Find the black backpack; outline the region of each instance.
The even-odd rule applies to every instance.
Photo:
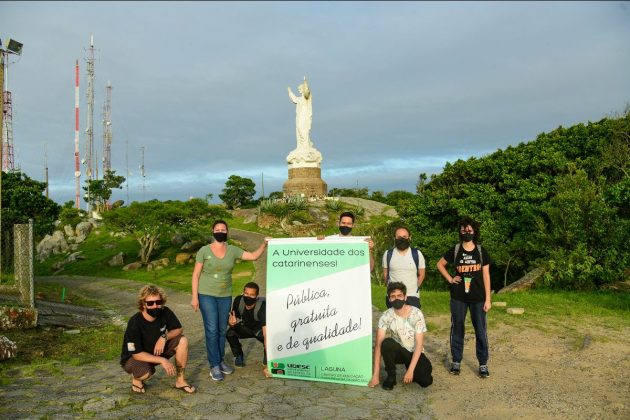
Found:
[[[254,308],[254,319],[256,322],[260,321],[259,317],[259,313],[261,309],[262,305],[262,303],[266,300],[264,296],[258,296]],[[243,297],[241,296],[238,307],[239,315],[240,313],[241,318],[243,317],[243,313],[245,309],[245,305]]]
[[[393,252],[395,248],[390,248],[392,249],[388,249],[386,259],[387,263],[388,275],[386,281],[388,283],[389,283],[390,273],[390,267],[391,261],[393,254]],[[419,268],[419,250],[415,248],[411,247],[411,249],[412,257],[416,266],[416,273]]]

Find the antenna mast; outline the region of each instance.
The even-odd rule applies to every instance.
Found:
[[[128,140],[126,140],[126,150],[125,154],[126,166],[126,196],[127,200],[126,203],[129,204],[129,179],[130,173],[129,168],[128,149]]]
[[[111,169],[111,145],[112,141],[111,118],[111,99],[112,89],[111,82],[108,81],[108,84],[106,90],[106,99],[103,110],[103,178]]]
[[[45,163],[44,161],[45,167],[45,173],[46,193],[46,198],[49,198],[49,186],[48,181],[49,183],[48,176],[48,172],[47,153],[47,145],[45,145],[45,157],[44,155]]]
[[[4,51],[0,51],[6,61],[4,65],[5,67],[4,76],[6,80],[4,85],[6,89],[4,92],[3,103],[2,146],[2,171],[8,172],[15,170],[14,159],[13,137],[12,116],[12,100],[11,93],[8,89],[8,81],[9,53]]]
[[[142,179],[142,181],[143,201],[145,201],[146,184],[145,180],[146,180],[145,166],[144,162],[144,158],[145,146],[140,146],[141,152],[141,163],[140,167]]]
[[[86,93],[87,105],[87,117],[86,138],[86,156],[85,161],[87,167],[86,172],[87,179],[92,181],[95,171],[95,167],[93,159],[94,153],[93,123],[94,105],[94,48],[93,35],[90,36],[90,46],[88,50],[89,54],[87,60],[87,89]]]
[[[80,178],[81,174],[80,167],[79,136],[79,63],[76,59],[75,68],[75,129],[74,144],[75,148],[74,152],[75,168],[75,205],[76,209],[80,209]]]

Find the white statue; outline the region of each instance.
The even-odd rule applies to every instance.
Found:
[[[287,157],[287,163],[292,164],[308,163],[320,165],[322,158],[321,153],[315,149],[310,138],[310,133],[312,122],[312,96],[305,77],[304,78],[304,83],[298,86],[298,91],[302,96],[297,96],[292,92],[291,87],[287,87],[290,100],[296,105],[296,128],[297,148],[290,153]]]

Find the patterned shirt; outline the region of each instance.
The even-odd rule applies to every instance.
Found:
[[[416,307],[412,307],[408,317],[404,318],[396,315],[393,308],[386,310],[379,319],[378,328],[386,330],[394,340],[400,344],[409,351],[413,352],[415,348],[415,335],[418,333],[423,333],[427,331],[425,320],[422,311]]]

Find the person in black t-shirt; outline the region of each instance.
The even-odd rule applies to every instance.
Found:
[[[229,328],[226,334],[226,338],[235,357],[235,366],[240,367],[245,366],[243,351],[239,339],[246,338],[255,338],[263,344],[263,350],[264,354],[262,363],[266,366],[266,303],[263,298],[259,297],[259,286],[254,282],[249,282],[244,287],[242,295],[235,297],[228,321]]]
[[[193,393],[197,390],[185,380],[184,372],[188,356],[188,340],[183,334],[182,326],[175,314],[166,305],[166,295],[164,290],[153,285],[146,285],[140,290],[137,300],[138,312],[130,318],[124,335],[120,362],[124,370],[132,375],[132,392],[145,393],[144,382],[154,374],[156,365],[161,365],[168,376],[176,376],[175,387],[187,393]],[[175,365],[168,360],[175,355]]]
[[[459,376],[463,354],[466,312],[470,310],[471,318],[476,337],[476,354],[479,364],[479,377],[486,378],[490,375],[487,364],[489,356],[489,348],[487,336],[486,314],[491,308],[490,257],[484,248],[478,245],[479,231],[479,224],[470,218],[466,217],[459,222],[459,233],[461,242],[448,250],[438,262],[437,267],[442,275],[450,285],[450,302],[452,323],[451,327],[450,342],[452,358],[450,373]],[[455,275],[451,276],[446,267],[447,263],[453,265],[455,269]]]

